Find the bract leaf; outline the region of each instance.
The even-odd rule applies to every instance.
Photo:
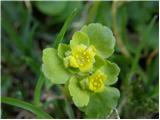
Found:
[[[111,87],[106,87],[104,91],[101,93],[95,93],[91,94],[89,103],[88,104],[86,108],[84,109],[86,114],[87,118],[107,118],[107,117],[111,112],[117,105],[118,99],[120,97],[120,93],[119,93],[118,89]]]
[[[74,33],[71,41],[70,40],[70,44],[71,48],[72,48],[78,45],[82,44],[88,46],[89,44],[89,37],[87,36],[88,35],[80,31],[79,31]]]
[[[96,55],[95,57],[94,70],[96,70],[103,66],[105,64],[105,60],[100,57],[101,56]]]
[[[58,46],[58,56],[63,59],[65,56],[65,52],[66,52],[71,49],[70,48],[67,44],[60,43]]]
[[[52,83],[58,84],[62,84],[66,82],[70,77],[71,76],[65,68],[62,61],[59,58],[57,54],[57,51],[53,48],[47,48],[43,50],[43,55],[42,59],[43,63],[42,66],[42,70],[44,74],[48,79],[52,81]]]
[[[117,76],[119,75],[120,69],[115,63],[111,63],[110,61],[106,60],[104,66],[101,68],[103,72],[107,75],[106,84],[107,85],[111,85],[117,82],[118,78]]]
[[[94,45],[97,50],[98,53],[101,57],[106,58],[110,57],[114,51],[115,41],[115,39],[112,32],[109,28],[98,23],[92,23],[87,26],[84,26],[81,30],[81,31],[86,33],[89,37],[90,41],[90,44]]]
[[[69,82],[69,88],[70,94],[72,97],[74,104],[78,107],[82,107],[87,105],[89,101],[89,96],[88,92],[80,88],[80,86],[77,79],[74,77],[72,77]]]

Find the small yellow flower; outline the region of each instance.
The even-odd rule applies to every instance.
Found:
[[[105,82],[104,84],[106,77],[107,76],[103,74],[105,73],[103,73],[99,70],[97,71],[93,74],[93,75],[88,78],[88,86],[91,91],[97,92],[101,92],[104,90]]]
[[[69,66],[76,68],[79,68],[81,72],[87,72],[92,69],[94,62],[95,61],[94,57],[96,53],[96,51],[95,47],[91,45],[91,46],[88,47],[82,44],[78,45],[73,48],[72,47],[71,55],[69,57]]]

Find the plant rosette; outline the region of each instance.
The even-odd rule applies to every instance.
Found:
[[[81,30],[74,33],[71,40],[69,45],[61,43],[58,45],[58,49],[52,48],[47,48],[43,50],[43,56],[42,60],[43,62],[42,66],[42,70],[45,76],[54,84],[65,84],[68,86],[69,92],[75,105],[81,110],[85,112],[88,118],[106,118],[117,105],[118,100],[120,95],[119,90],[115,88],[109,86],[116,83],[118,79],[118,75],[120,71],[119,67],[114,63],[113,63],[106,59],[113,54],[114,50],[115,43],[115,39],[112,32],[109,28],[98,23],[93,23],[83,26]]]

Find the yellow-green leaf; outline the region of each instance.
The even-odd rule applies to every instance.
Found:
[[[111,85],[117,82],[119,73],[120,72],[120,68],[114,63],[110,62],[111,61],[106,60],[104,66],[101,68],[102,70],[106,75],[107,76],[106,81],[106,85]]]
[[[90,41],[90,44],[94,45],[97,51],[97,52],[101,57],[106,58],[110,57],[114,51],[115,41],[115,39],[111,30],[107,27],[102,25],[103,24],[96,23],[92,23],[87,26],[84,26],[81,30],[81,31],[86,33],[89,37]]]
[[[78,107],[83,107],[87,105],[89,101],[89,96],[88,92],[80,88],[80,86],[78,82],[78,81],[79,80],[74,77],[72,77],[69,82],[69,88],[70,94],[72,97],[74,104]]]
[[[52,83],[58,84],[62,84],[66,82],[70,77],[70,74],[69,73],[65,68],[62,61],[58,56],[57,54],[57,50],[56,50],[53,48],[47,48],[43,50],[43,55],[42,59],[43,63],[42,66],[42,70],[44,74],[48,79],[52,81]]]
[[[106,87],[104,91],[101,93],[97,93],[91,94],[89,103],[88,103],[87,107],[83,109],[85,111],[87,118],[102,118],[104,119],[108,117],[108,116],[114,108],[116,108],[118,100],[120,96],[119,90],[115,88],[111,87]]]
[[[72,48],[78,45],[82,44],[88,46],[89,44],[89,38],[87,34],[80,31],[74,33],[71,41],[70,42],[70,47]]]

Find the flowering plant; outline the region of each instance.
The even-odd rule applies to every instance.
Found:
[[[115,39],[111,31],[109,28],[98,23],[93,23],[84,26],[80,31],[74,33],[69,45],[61,43],[58,45],[58,49],[52,48],[47,48],[43,50],[43,56],[42,60],[43,62],[42,66],[42,70],[45,76],[54,84],[65,84],[67,87],[74,103],[81,110],[85,112],[87,117],[92,118],[104,118],[111,113],[112,110],[116,107],[118,99],[120,95],[119,91],[115,88],[110,86],[117,82],[117,77],[120,71],[119,67],[114,63],[113,63],[106,59],[108,58],[114,53]]]

